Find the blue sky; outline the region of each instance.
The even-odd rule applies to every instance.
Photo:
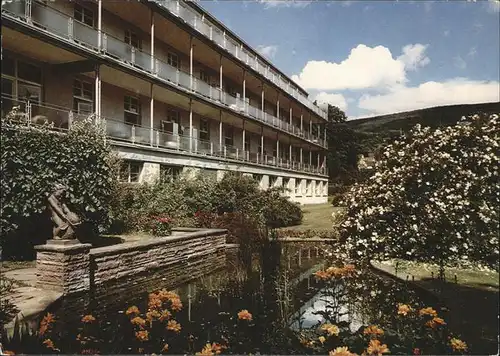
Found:
[[[305,88],[312,98],[324,103],[329,102],[342,108],[353,118],[448,104],[500,101],[499,73],[500,59],[500,1],[490,0],[473,2],[459,1],[314,1],[264,0],[252,1],[206,0],[199,3],[252,46],[258,49],[279,68]]]

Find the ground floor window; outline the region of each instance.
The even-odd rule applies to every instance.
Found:
[[[161,181],[166,182],[170,182],[178,178],[182,172],[183,168],[182,166],[170,165],[162,165],[164,164],[160,165],[160,177]]]
[[[295,195],[300,196],[302,192],[301,191],[301,180],[299,179],[295,179],[295,185],[294,189]]]
[[[139,182],[139,180],[140,174],[142,170],[143,164],[142,162],[132,161],[127,161],[123,162],[120,168],[119,177],[120,181],[123,182],[128,183]]]

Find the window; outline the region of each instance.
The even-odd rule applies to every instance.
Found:
[[[139,177],[142,169],[143,164],[140,162],[131,161],[127,161],[121,164],[119,175],[120,181],[128,183],[137,182],[139,181]]]
[[[182,172],[183,167],[179,166],[171,165],[160,165],[160,180],[164,182],[170,182],[178,178]]]
[[[275,176],[269,176],[269,186],[270,188],[275,186],[277,181],[277,177]]]
[[[179,69],[180,65],[180,62],[177,55],[173,53],[169,52],[167,55],[167,63],[172,66]]]
[[[92,113],[93,103],[93,87],[92,83],[87,82],[77,79],[75,79],[73,83],[73,109],[76,113],[81,114],[88,114]]]
[[[2,94],[13,97],[14,99],[25,100],[29,99],[30,101],[39,103],[41,101],[42,87],[42,72],[41,68],[29,63],[24,62],[5,56],[2,62]],[[4,101],[4,107],[2,108],[4,112],[9,104],[7,101]]]
[[[299,179],[295,179],[295,185],[294,189],[295,191],[295,195],[300,196],[301,194],[301,180]]]
[[[174,122],[178,124],[179,126],[180,122],[180,113],[178,110],[172,109],[168,109],[167,112],[167,121]]]
[[[290,178],[283,178],[283,184],[284,188],[286,188],[287,189],[286,194],[289,195],[289,191],[288,190],[290,187]]]
[[[134,125],[139,125],[141,121],[140,112],[140,103],[139,98],[130,96],[125,96],[124,99],[124,118],[126,123]]]
[[[137,33],[134,32],[130,30],[125,30],[124,41],[126,43],[133,47],[134,47],[140,50],[141,48],[141,40],[137,34]]]
[[[204,119],[200,119],[200,131],[199,136],[200,140],[209,141],[210,141],[210,124],[208,120]]]
[[[312,182],[311,180],[307,180],[306,183],[306,192],[308,196],[311,196],[312,194]]]
[[[206,72],[204,70],[200,70],[200,74],[199,78],[203,81],[207,83],[210,83],[210,75]]]
[[[94,12],[80,5],[75,3],[74,12],[74,16],[75,20],[92,27],[94,26]]]
[[[245,137],[244,148],[245,146],[245,151],[250,152],[250,143],[251,141],[249,136],[248,133]]]
[[[225,137],[224,144],[227,146],[233,146],[234,144],[234,129],[231,127],[226,127],[224,130],[224,139]]]

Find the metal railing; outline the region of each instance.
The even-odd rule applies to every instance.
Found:
[[[235,160],[267,166],[272,166],[302,172],[308,172],[320,174],[325,174],[326,168],[318,168],[310,165],[249,151],[229,145],[222,145],[218,143],[166,132],[155,128],[132,124],[117,120],[104,117],[100,117],[100,122],[104,125],[107,138],[120,142],[126,142],[140,146],[146,146],[184,152],[189,154],[198,155],[212,156],[228,160]],[[20,100],[2,93],[2,117],[10,112],[14,107],[18,107],[18,120],[28,125],[50,123],[58,130],[67,130],[77,120],[89,117],[95,114],[84,114],[78,115],[68,108],[29,100]]]
[[[205,97],[224,104],[238,113],[244,113],[248,116],[279,128],[284,131],[303,138],[313,143],[325,146],[325,140],[307,135],[302,135],[299,129],[288,124],[270,114],[264,113],[258,108],[249,104],[243,104],[242,100],[235,97],[217,87],[212,86],[175,67],[156,57],[152,57],[150,53],[138,49],[103,31],[101,52],[110,57],[148,72],[164,80],[200,94]],[[41,29],[48,31],[76,44],[81,45],[98,52],[98,31],[91,27],[74,20],[73,18],[50,7],[31,0],[31,13],[28,9],[25,2],[18,2],[6,3],[1,10],[22,19]],[[223,46],[234,42],[228,41],[223,35],[220,39]],[[240,54],[253,62],[250,54],[245,50]],[[173,11],[179,7],[169,3],[169,11]],[[217,36],[218,32],[211,29],[212,36]],[[272,75],[276,82],[279,75]],[[271,71],[266,69],[267,75],[271,75]],[[264,66],[259,65],[258,67],[264,70]],[[151,69],[152,58],[154,65]],[[200,19],[197,23],[204,23]],[[236,50],[242,49],[235,46]]]

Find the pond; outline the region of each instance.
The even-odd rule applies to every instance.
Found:
[[[368,269],[364,270],[340,267],[331,273],[345,273],[333,283],[331,278],[324,278],[325,269],[330,266],[345,266],[331,255],[329,246],[321,243],[283,243],[271,242],[254,253],[242,253],[237,250],[227,250],[225,254],[204,258],[187,266],[174,266],[102,286],[87,293],[62,299],[48,311],[56,317],[41,337],[24,335],[20,348],[25,353],[39,353],[43,352],[121,354],[161,353],[167,343],[169,353],[180,354],[202,352],[206,354],[217,353],[220,344],[224,354],[320,354],[344,343],[357,349],[352,351],[361,353],[371,339],[363,331],[366,326],[374,324],[386,331],[387,342],[393,353],[416,346],[400,338],[404,333],[399,321],[402,316],[397,313],[398,303],[412,305],[415,310],[431,305],[445,319],[446,312],[442,311],[434,298],[411,288],[409,284],[395,281]],[[155,308],[159,294],[149,294],[162,289],[177,293],[182,304],[182,310],[173,306]],[[326,324],[338,327],[339,331],[325,327],[319,327]],[[216,343],[213,349],[203,347],[208,343]],[[388,330],[398,330],[401,335],[392,335]],[[163,305],[167,304],[172,296],[167,295]],[[138,313],[133,312],[132,306],[137,307]]]

